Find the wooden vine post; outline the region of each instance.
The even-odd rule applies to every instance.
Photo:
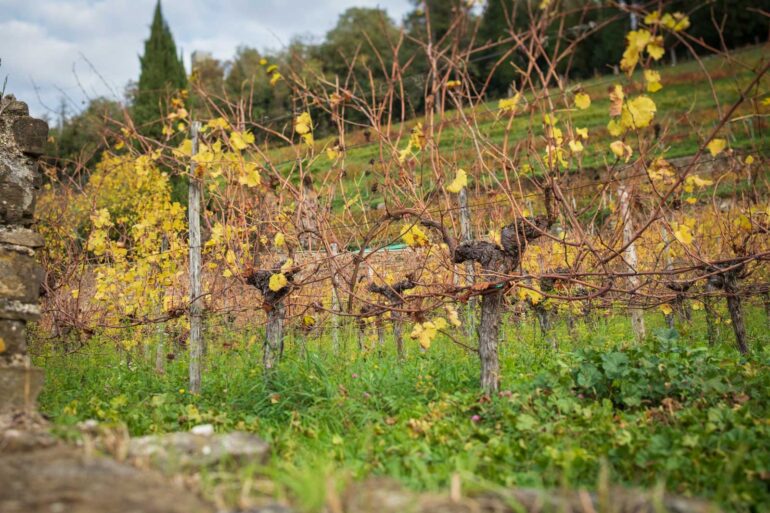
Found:
[[[462,242],[467,242],[472,240],[472,236],[470,214],[467,187],[463,187],[458,194],[458,198],[460,210],[460,218],[461,238]],[[476,320],[476,298],[470,298],[466,306],[465,325],[466,335],[470,337],[475,328]],[[466,285],[473,285],[475,280],[474,275],[474,266],[472,262],[466,262],[465,266],[466,274]]]
[[[636,273],[636,269],[638,264],[638,259],[635,245],[632,240],[634,229],[630,205],[630,192],[627,186],[621,185],[618,191],[620,206],[620,213],[623,226],[623,245],[626,246],[625,255],[626,262],[631,273]],[[640,340],[644,338],[646,334],[645,324],[643,316],[643,310],[632,305],[630,308],[632,328],[636,338]],[[635,294],[640,285],[639,277],[634,274],[630,274],[629,279],[632,295]]]
[[[201,363],[204,346],[202,333],[201,240],[201,226],[200,222],[201,210],[201,179],[197,175],[197,164],[194,157],[197,153],[200,122],[194,120],[191,125],[191,137],[192,145],[188,194],[189,260],[190,299],[189,312],[190,331],[189,336],[190,359],[189,364],[189,388],[191,393],[196,394],[200,393],[201,383]]]

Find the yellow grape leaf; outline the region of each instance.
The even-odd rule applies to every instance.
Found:
[[[408,246],[413,248],[425,246],[429,245],[429,240],[426,234],[415,224],[406,225],[401,237]]]
[[[646,83],[646,87],[648,92],[653,93],[658,91],[663,88],[660,82],[661,78],[659,71],[649,70],[644,70],[644,79]]]
[[[262,58],[259,60],[259,64],[262,66],[263,66],[267,65],[268,61],[266,60],[268,59]]]
[[[74,289],[72,290],[71,291],[71,295],[73,299],[78,299],[79,295],[79,289]]]
[[[620,136],[625,132],[620,122],[612,118],[608,123],[607,128],[609,134],[613,137],[618,137]]]
[[[431,344],[437,333],[437,329],[433,322],[427,321],[421,324],[416,323],[410,335],[411,339],[417,339],[421,347],[426,350],[430,348]]]
[[[623,108],[620,122],[622,126],[629,129],[642,128],[649,126],[656,113],[656,106],[653,100],[646,96],[639,96],[625,103]]]
[[[275,234],[274,241],[274,246],[279,248],[284,246],[285,244],[285,236],[283,233],[279,232]]]
[[[272,274],[269,280],[268,286],[270,290],[276,292],[284,288],[288,283],[288,281],[285,275],[281,273]]]
[[[254,162],[250,162],[245,164],[243,172],[238,178],[238,182],[243,185],[250,187],[255,187],[261,184],[261,177],[258,170],[258,166]]]
[[[745,158],[744,163],[747,165],[752,165],[755,161],[754,157],[751,155],[749,155]]]
[[[456,328],[462,326],[457,310],[452,304],[446,304],[445,307],[447,313],[447,317],[449,324]]]
[[[633,149],[622,141],[618,140],[611,143],[610,146],[611,151],[619,158],[624,159],[624,162],[628,162],[633,154]]]
[[[689,204],[693,204],[697,203],[697,198],[692,196],[685,199],[685,201]]]
[[[292,268],[294,264],[294,262],[292,258],[288,258],[282,266],[281,265],[280,272],[283,273],[288,273]]]
[[[667,316],[672,315],[673,311],[672,307],[668,304],[663,304],[658,307],[661,312],[665,315]]]
[[[713,185],[713,181],[708,179],[704,179],[696,174],[692,174],[687,176],[686,183],[699,187],[704,187],[708,186]]]
[[[579,141],[575,140],[571,140],[570,142],[569,140],[569,146],[570,150],[574,153],[579,153],[583,151],[584,149],[583,144]]]
[[[274,72],[276,73],[273,73],[270,80],[270,84],[271,86],[275,86],[278,81],[282,79],[282,75],[278,72]]]
[[[674,237],[682,243],[688,245],[692,243],[693,239],[693,235],[690,228],[687,224],[681,223],[683,224],[673,223],[674,233]]]
[[[313,316],[309,315],[305,315],[303,318],[303,325],[309,328],[313,328],[316,324],[316,320]]]
[[[690,27],[691,24],[688,16],[680,12],[676,12],[672,14],[674,15],[668,13],[664,14],[660,22],[667,28],[676,32],[679,32],[685,30]]]
[[[644,19],[644,23],[648,25],[653,25],[659,23],[660,21],[661,12],[659,10],[655,10],[646,15]]]
[[[241,132],[235,131],[230,133],[230,143],[235,149],[242,150],[246,149],[249,145],[254,143],[255,138],[253,134],[249,132]]]
[[[750,232],[752,229],[752,224],[750,219],[746,216],[742,214],[734,220],[734,225],[738,228],[743,231]]]
[[[0,339],[0,354],[5,352],[7,348],[6,344],[3,338],[1,336]]]
[[[419,121],[413,128],[411,132],[409,143],[410,148],[417,149],[422,149],[425,147],[426,141],[423,131],[423,124]]]
[[[584,110],[589,108],[591,104],[591,99],[589,95],[583,92],[582,92],[575,95],[575,100],[574,98],[575,106],[580,109]]]
[[[278,66],[275,64],[271,64],[273,65],[268,66],[265,72],[269,74],[274,72],[277,71]]]
[[[466,172],[462,169],[458,169],[456,175],[454,179],[450,184],[446,186],[446,190],[451,193],[459,193],[463,188],[467,186],[468,181]]]
[[[647,45],[646,50],[649,55],[656,61],[661,59],[664,55],[665,51],[662,45],[663,44],[663,40],[661,36],[658,36],[651,39],[650,43]]]
[[[650,40],[652,34],[647,30],[642,28],[641,30],[631,31],[626,36],[627,45],[622,56],[620,64],[620,68],[625,71],[630,75],[638,63],[641,53]]]
[[[333,161],[337,159],[342,154],[338,150],[337,146],[331,146],[326,149],[326,151],[328,159]]]
[[[516,109],[521,98],[521,93],[517,93],[512,97],[499,100],[498,104],[498,108],[500,112],[515,113]]]
[[[232,276],[233,274],[231,270],[229,269],[225,269],[222,274],[223,277],[228,278]]]
[[[586,128],[575,128],[575,132],[577,136],[583,139],[587,139],[588,137],[588,129]]]
[[[714,157],[721,153],[726,147],[727,143],[726,139],[713,139],[708,143],[707,147],[712,157]]]
[[[547,113],[543,115],[543,122],[546,127],[555,127],[555,126],[558,122],[558,118],[554,115],[550,113]]]
[[[311,132],[312,128],[312,120],[310,115],[308,112],[304,112],[295,119],[294,127],[296,132],[301,135],[307,134]]]
[[[621,85],[614,85],[610,90],[609,97],[610,95],[610,106],[609,115],[612,117],[618,116],[622,113],[623,101],[625,96]]]
[[[462,84],[463,83],[459,80],[450,80],[446,82],[446,87],[449,88],[453,88],[460,87]]]
[[[446,329],[448,325],[447,320],[441,317],[436,317],[432,321],[436,329],[439,330]]]
[[[229,128],[229,124],[223,117],[219,117],[213,119],[208,122],[206,126],[210,129],[221,129],[225,130]]]

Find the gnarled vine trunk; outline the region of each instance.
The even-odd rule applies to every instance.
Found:
[[[263,365],[267,376],[276,367],[283,353],[284,339],[284,323],[285,311],[284,300],[292,290],[295,269],[282,272],[283,261],[271,270],[261,270],[254,272],[248,272],[244,275],[246,282],[260,290],[263,298],[263,308],[266,312],[267,320],[265,328],[265,336],[263,360]],[[271,276],[280,273],[284,274],[287,284],[278,290],[272,290],[269,285]]]
[[[267,311],[267,321],[265,329],[265,338],[263,360],[263,364],[266,371],[269,371],[275,367],[280,359],[282,353],[283,337],[283,329],[285,308],[282,302],[278,302],[272,308]]]

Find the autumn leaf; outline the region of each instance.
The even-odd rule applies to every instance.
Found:
[[[272,274],[269,280],[268,286],[271,291],[276,292],[284,288],[288,283],[286,276],[282,273],[278,273],[276,274]]]
[[[647,92],[654,93],[663,88],[660,82],[661,78],[659,71],[649,70],[644,70],[644,78],[646,85]]]
[[[610,107],[609,114],[611,117],[615,117],[621,115],[622,111],[624,96],[623,89],[621,85],[614,85],[610,90],[609,96],[610,98]]]
[[[582,92],[575,95],[574,102],[576,107],[581,110],[584,110],[589,108],[591,104],[591,99],[589,95],[583,92]]]
[[[517,93],[512,97],[499,100],[498,104],[498,108],[501,113],[509,113],[514,114],[519,103],[521,99],[521,93]]]
[[[312,128],[312,120],[310,115],[308,112],[304,112],[295,118],[294,127],[296,132],[301,135],[307,134],[311,132]]]
[[[673,311],[672,307],[668,304],[663,304],[658,307],[661,312],[665,315],[667,316],[672,315]]]
[[[644,128],[648,126],[654,117],[656,112],[656,105],[653,100],[646,96],[639,96],[625,103],[623,109],[620,122],[622,126],[628,129]]]
[[[462,169],[458,169],[456,175],[454,179],[450,184],[446,186],[446,190],[451,193],[459,193],[463,188],[467,186],[468,181],[466,172]]]
[[[588,129],[586,128],[575,128],[575,132],[577,136],[583,139],[587,139],[588,137]]]
[[[235,131],[230,133],[230,143],[234,148],[238,150],[242,150],[246,149],[249,145],[254,143],[255,139],[254,135],[249,132],[241,132]]]
[[[610,146],[611,151],[619,158],[624,159],[624,162],[628,162],[633,154],[633,149],[622,141],[618,140],[611,143]]]
[[[684,244],[688,245],[692,243],[693,239],[693,235],[690,228],[687,224],[681,223],[673,223],[673,233],[677,240]]]
[[[584,148],[582,143],[579,141],[575,140],[571,140],[570,142],[569,140],[569,146],[570,150],[574,153],[578,153],[582,152]]]
[[[261,184],[261,177],[259,173],[257,163],[249,162],[244,165],[243,169],[243,173],[239,176],[238,181],[239,183],[248,187],[255,187]]]
[[[713,139],[708,143],[707,148],[713,158],[718,155],[726,148],[727,142],[725,139],[721,139],[717,138],[718,139]]]
[[[413,224],[405,226],[401,236],[402,240],[410,247],[415,248],[429,245],[429,240],[426,234],[416,225]]]
[[[274,246],[278,248],[285,246],[285,236],[283,233],[279,232],[275,234],[274,241]]]

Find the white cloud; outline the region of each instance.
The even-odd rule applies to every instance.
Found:
[[[120,95],[128,81],[138,79],[139,65],[138,56],[143,52],[143,42],[148,36],[155,0],[0,0],[0,12],[4,13],[0,26],[0,80],[8,75],[8,92],[27,102],[35,115],[46,115],[46,106],[54,109],[63,93],[71,99],[70,108],[81,108],[87,97]],[[193,50],[207,50],[220,59],[229,59],[239,44],[265,49],[276,49],[290,42],[292,37],[302,35],[320,39],[334,25],[339,14],[350,6],[384,7],[397,22],[411,6],[408,0],[228,0],[163,0],[163,10],[179,48],[184,51],[189,68],[189,57]],[[99,74],[94,73],[85,59],[91,62]],[[42,104],[38,99],[33,83],[37,85]]]

